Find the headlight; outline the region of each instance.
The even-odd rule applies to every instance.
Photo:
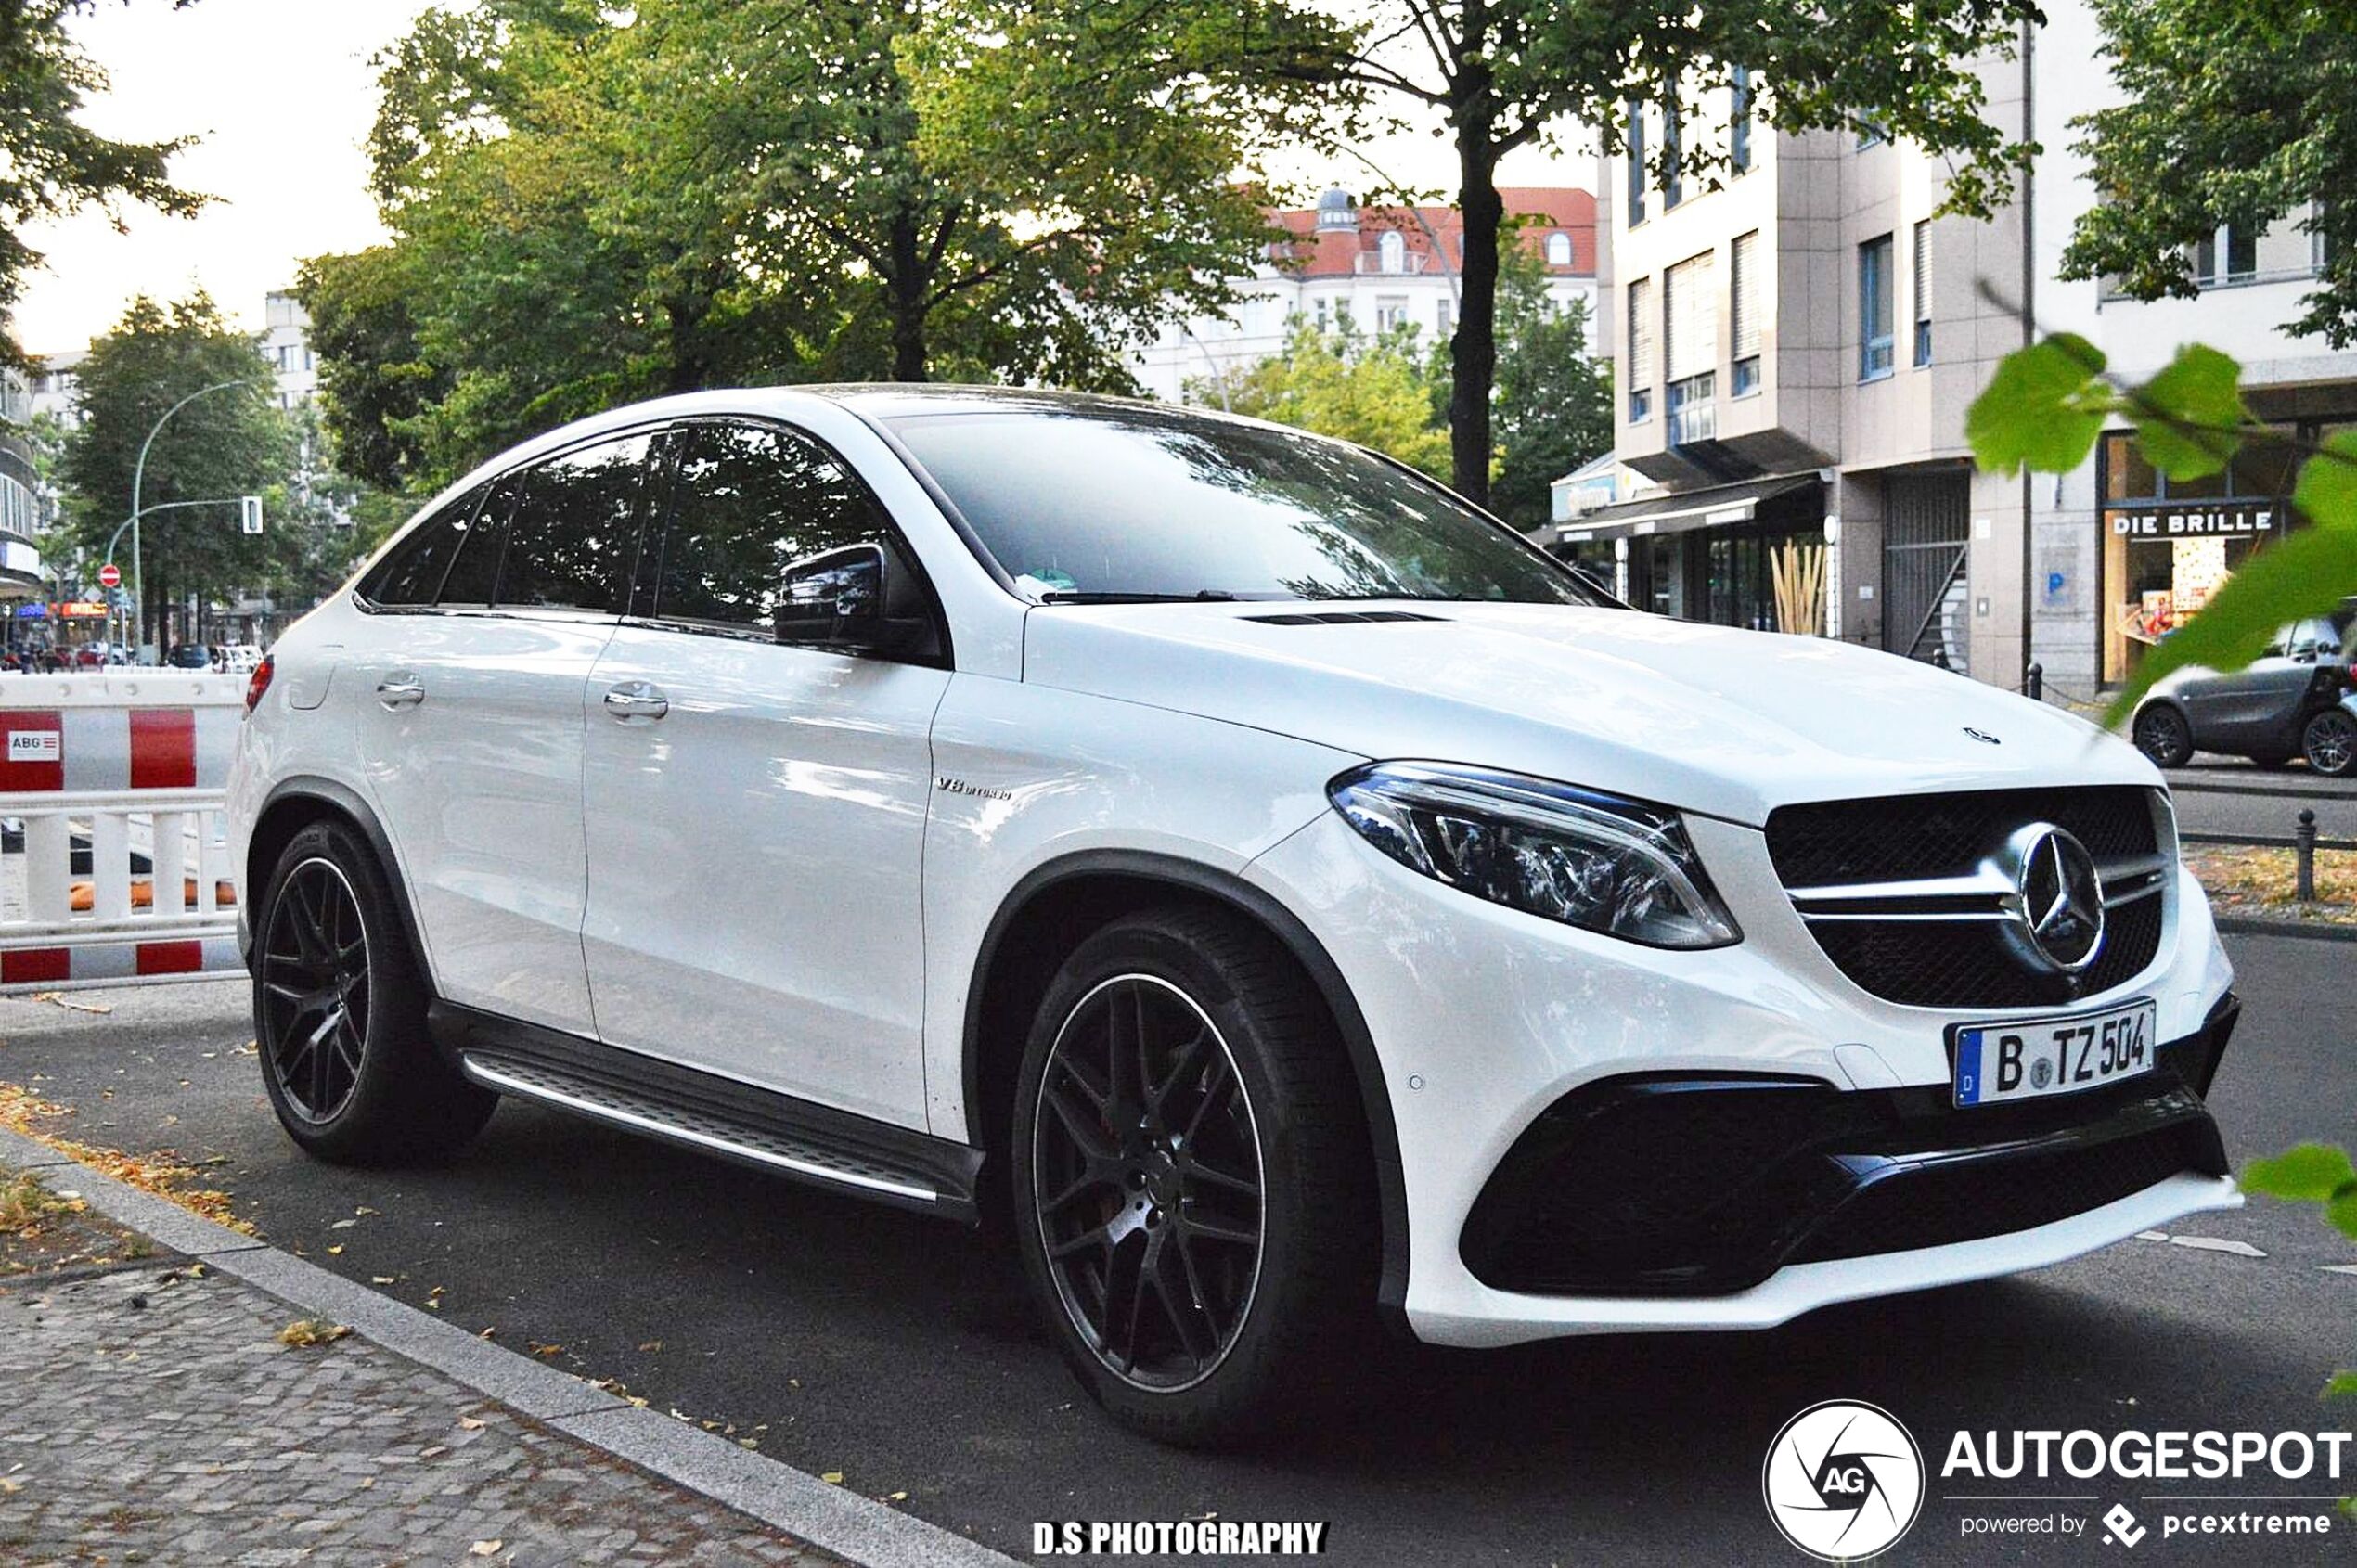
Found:
[[[1425,764],[1379,763],[1350,770],[1329,784],[1330,799],[1347,822],[1378,849],[1413,869],[1477,896],[1540,917],[1653,946],[1699,949],[1735,943],[1741,934],[1707,880],[1675,812],[1636,801],[1515,774]]]

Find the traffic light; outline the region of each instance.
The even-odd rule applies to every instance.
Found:
[[[262,499],[257,495],[245,495],[240,497],[240,512],[242,532],[249,535],[260,535],[264,531]]]

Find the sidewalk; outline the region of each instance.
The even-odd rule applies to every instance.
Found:
[[[878,1564],[1004,1563],[995,1553],[607,1393],[114,1181],[32,1141],[0,1129],[0,1551],[9,1565],[157,1563],[267,1568],[323,1565]],[[804,1532],[839,1545],[841,1557],[801,1539]],[[49,1200],[15,1184],[28,1174],[42,1182]]]

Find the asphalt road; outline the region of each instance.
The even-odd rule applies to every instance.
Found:
[[[2263,769],[2245,760],[2203,754],[2189,766],[2168,772],[2182,831],[2273,836],[2291,835],[2301,809],[2314,810],[2319,835],[2327,839],[2357,840],[2357,777],[2335,778],[2313,774],[2302,763],[2277,769]]]
[[[1343,1563],[1802,1562],[1765,1517],[1758,1483],[1768,1444],[1788,1417],[1827,1397],[1871,1399],[1907,1422],[1933,1467],[1922,1519],[1888,1560],[1904,1563],[2102,1557],[2100,1513],[2124,1499],[2149,1528],[2132,1560],[2244,1563],[2346,1556],[2357,1525],[2344,1519],[2327,1540],[2165,1540],[2151,1493],[2347,1494],[2357,1480],[2286,1484],[2265,1474],[2213,1484],[1941,1480],[1938,1467],[1958,1430],[2346,1430],[2352,1407],[2318,1404],[2323,1376],[2357,1359],[2357,1276],[2326,1271],[2357,1258],[2311,1211],[2269,1204],[2184,1222],[2191,1237],[2245,1244],[2263,1256],[2141,1240],[2026,1278],[1821,1312],[1768,1334],[1604,1338],[1477,1355],[1409,1346],[1333,1368],[1349,1416],[1254,1453],[1215,1456],[1169,1452],[1123,1433],[1084,1402],[1033,1323],[1014,1267],[974,1235],[844,1201],[515,1104],[505,1106],[472,1150],[441,1168],[369,1174],[309,1163],[280,1136],[262,1097],[240,985],[224,983],[76,995],[105,1016],[26,999],[0,1000],[0,1077],[75,1107],[75,1137],[200,1162],[272,1241],[457,1322],[590,1376],[617,1378],[657,1407],[733,1426],[769,1454],[848,1484],[1025,1557],[1035,1520],[1257,1518],[1330,1521],[1329,1559]],[[2273,937],[2231,940],[2249,1010],[2212,1099],[2237,1158],[2315,1136],[2349,1139],[2356,1109],[2345,945]],[[2010,1514],[2090,1521],[2079,1538],[1964,1536],[1964,1521]],[[1952,1500],[1990,1491],[2041,1495],[2025,1504]],[[2260,1512],[2331,1506],[2264,1501]]]

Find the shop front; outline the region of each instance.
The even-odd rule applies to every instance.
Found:
[[[1762,630],[1823,632],[1825,557],[1823,482],[1812,473],[1655,496],[1604,508],[1553,530],[1547,547],[1614,587],[1618,596],[1639,608],[1687,620]]]
[[[2145,652],[2199,614],[2218,590],[2243,564],[2303,523],[2288,501],[2303,446],[2352,425],[2345,421],[2305,422],[2247,444],[2221,473],[2194,481],[2172,481],[2146,462],[2127,432],[2106,433],[2099,451],[2102,610],[2098,624],[2100,675],[2106,686],[2132,676]]]

